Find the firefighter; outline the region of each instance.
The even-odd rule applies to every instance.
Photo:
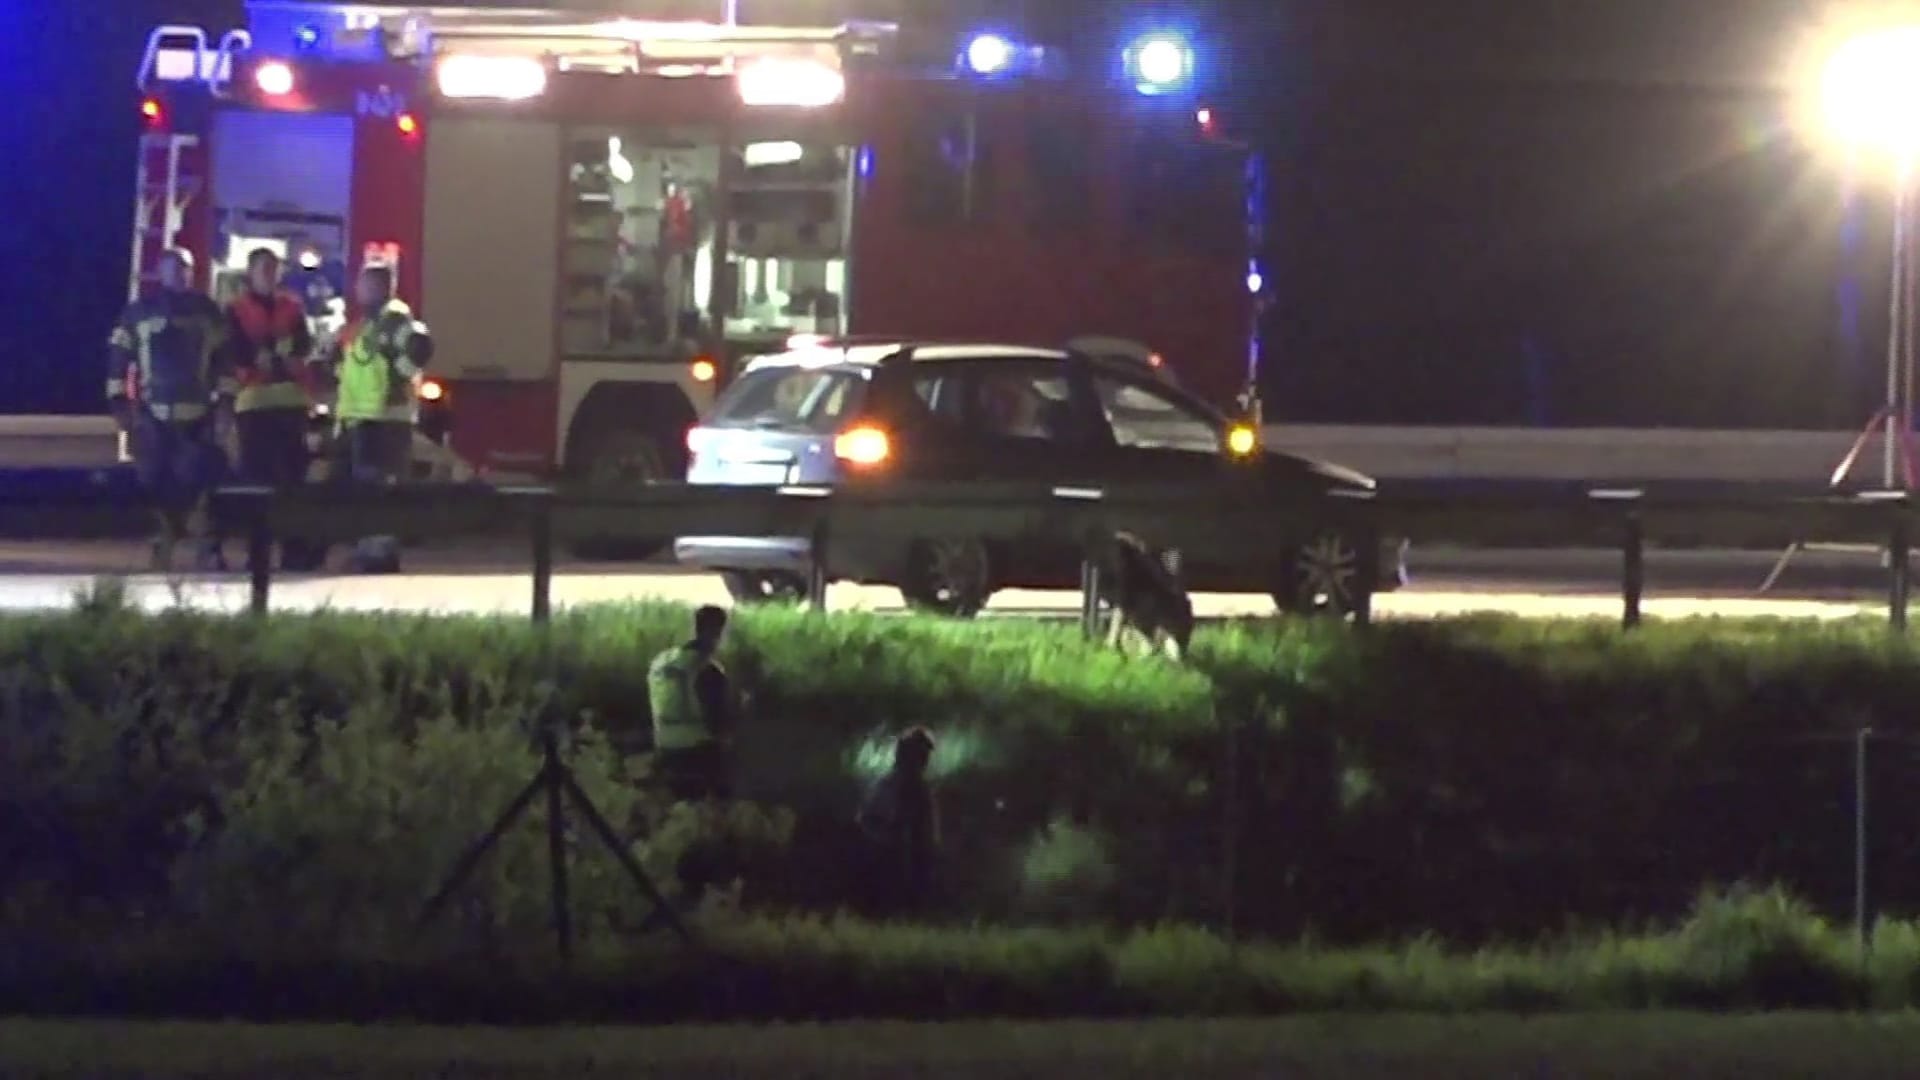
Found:
[[[220,556],[209,529],[206,497],[225,466],[219,442],[235,386],[222,368],[228,320],[211,297],[192,288],[194,258],[189,252],[177,248],[164,251],[157,262],[158,289],[128,305],[111,335],[106,395],[117,424],[128,436],[139,482],[155,506],[158,526],[152,545],[153,570],[170,572],[178,541],[189,537],[199,545],[198,560],[202,568],[219,569]]]
[[[305,431],[312,399],[308,366],[314,341],[302,299],[282,285],[280,258],[272,249],[260,248],[249,253],[246,288],[229,306],[229,365],[236,378],[235,418],[238,438],[238,470],[244,483],[282,489],[297,487],[305,483],[309,460]],[[291,540],[283,542],[282,563],[289,570],[311,569],[314,563],[307,545]]]
[[[734,720],[730,682],[715,656],[725,633],[728,616],[724,609],[708,605],[695,611],[693,639],[656,656],[648,671],[649,704],[652,716],[655,762],[675,798],[685,801],[731,797],[728,756]]]
[[[337,370],[335,411],[338,422],[331,473],[334,482],[389,485],[402,479],[409,466],[418,381],[434,351],[428,328],[414,317],[410,307],[396,296],[393,268],[372,263],[363,268],[357,283],[360,318],[342,332]],[[355,547],[352,563],[361,572],[399,572],[399,539],[381,536],[362,539]]]

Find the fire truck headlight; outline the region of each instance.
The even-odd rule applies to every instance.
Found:
[[[1195,69],[1194,51],[1185,39],[1176,35],[1157,33],[1139,38],[1127,51],[1125,56],[1126,70],[1140,92],[1147,94],[1165,93],[1179,88],[1191,80]]]
[[[804,108],[826,107],[841,100],[845,93],[845,76],[832,66],[816,61],[768,58],[745,65],[737,75],[739,93],[743,103],[749,106],[780,106]]]
[[[487,98],[508,101],[528,100],[544,93],[547,83],[547,69],[540,61],[525,57],[454,55],[443,59],[438,66],[437,77],[440,92],[448,98]]]
[[[295,77],[292,69],[287,63],[272,61],[260,65],[255,71],[255,84],[263,94],[272,97],[280,97],[291,93],[295,85]]]

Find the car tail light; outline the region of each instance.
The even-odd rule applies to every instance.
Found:
[[[837,436],[834,443],[834,451],[837,458],[849,464],[860,466],[873,466],[885,462],[891,454],[890,439],[884,430],[870,425],[861,425],[850,429]]]

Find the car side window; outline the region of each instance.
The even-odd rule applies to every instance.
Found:
[[[1209,417],[1155,388],[1106,375],[1095,375],[1094,384],[1097,398],[1112,430],[1115,442],[1122,447],[1184,451],[1216,454],[1222,451],[1222,436],[1217,424]]]
[[[1056,365],[1042,366],[996,361],[969,365],[966,381],[971,430],[988,438],[1034,440],[1059,443],[1063,445],[1084,443],[1086,434],[1073,405],[1071,386],[1065,370]]]

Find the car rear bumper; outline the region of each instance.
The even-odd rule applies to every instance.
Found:
[[[676,538],[673,547],[675,561],[683,565],[704,570],[747,570],[761,572],[783,572],[804,575],[811,571],[812,543],[805,537],[782,537],[764,538],[696,536]]]

